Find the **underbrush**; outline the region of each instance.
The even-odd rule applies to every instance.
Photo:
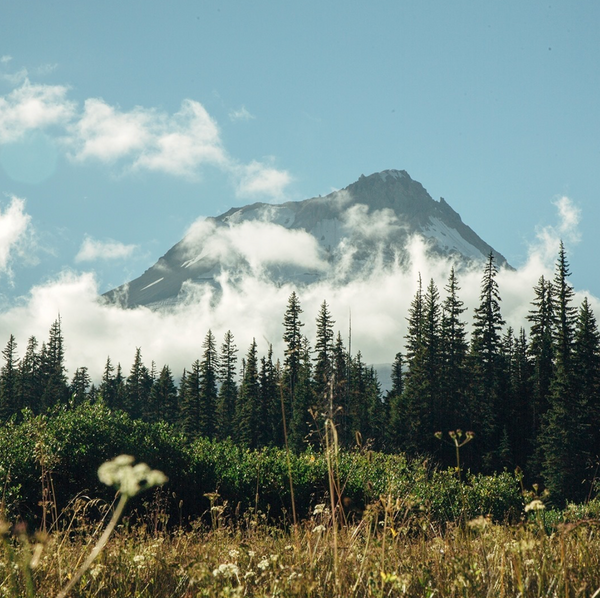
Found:
[[[114,597],[319,596],[335,597],[434,596],[600,596],[600,502],[596,499],[558,511],[548,510],[538,497],[522,492],[517,476],[505,472],[490,476],[431,468],[426,461],[367,451],[346,452],[337,450],[334,427],[326,428],[325,449],[294,455],[273,447],[250,451],[231,442],[218,443],[200,439],[190,443],[169,426],[144,424],[98,405],[84,405],[74,410],[58,410],[49,416],[25,417],[0,429],[0,473],[4,490],[0,514],[0,596]],[[97,468],[120,452],[131,452],[151,465],[135,465],[123,455]],[[136,494],[157,485],[140,497]]]

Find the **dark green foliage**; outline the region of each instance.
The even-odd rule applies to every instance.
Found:
[[[174,382],[170,368],[166,364],[162,369],[158,378],[153,385],[151,390],[147,412],[147,420],[151,422],[158,422],[163,421],[172,424],[177,423],[179,411],[177,389]]]
[[[2,353],[5,362],[0,370],[0,422],[8,419],[19,412],[21,407],[21,398],[19,395],[19,382],[18,367],[17,346],[15,337],[11,334],[6,346]]]
[[[300,359],[295,394],[295,403],[289,428],[289,446],[298,453],[305,448],[307,444],[313,444],[316,439],[311,437],[311,431],[315,431],[316,417],[318,420],[318,413],[313,410],[315,402],[314,389],[312,383],[312,366],[310,346],[307,338],[303,336],[300,352]]]
[[[69,401],[69,390],[64,363],[64,341],[61,329],[61,321],[60,316],[52,325],[50,329],[48,343],[43,345],[40,356],[40,376],[41,386],[43,389],[40,402],[43,408],[48,408],[57,404],[67,404]]]
[[[315,357],[314,377],[315,399],[321,409],[327,410],[330,402],[330,396],[333,373],[334,339],[333,327],[336,322],[333,320],[326,301],[322,302],[316,322],[316,340],[314,349]]]
[[[293,412],[296,401],[296,389],[300,373],[300,368],[302,344],[303,335],[301,330],[304,325],[299,318],[302,312],[297,294],[293,291],[288,300],[288,303],[283,322],[284,329],[283,338],[285,345],[284,353],[283,376],[283,403],[282,408],[285,413],[286,427],[293,417]]]
[[[149,371],[142,361],[141,353],[141,349],[137,348],[135,354],[134,361],[131,368],[130,373],[125,383],[124,402],[122,408],[133,418],[147,417],[147,411],[153,382]]]
[[[500,295],[496,279],[497,271],[492,253],[490,253],[484,272],[481,285],[480,304],[475,310],[470,356],[472,379],[470,398],[471,429],[476,433],[477,452],[482,457],[479,465],[488,470],[492,469],[497,463],[496,449],[499,444],[501,430],[497,416],[501,403],[500,382],[503,376],[501,353],[501,329],[505,323],[501,315],[500,306]]]
[[[218,380],[220,384],[216,407],[216,437],[223,440],[234,435],[234,416],[236,408],[237,396],[238,392],[236,380],[237,370],[236,366],[237,362],[237,347],[235,346],[233,334],[229,331],[226,332],[222,346],[219,359]]]
[[[91,379],[86,366],[82,366],[75,371],[69,388],[70,398],[70,405],[78,405],[89,399],[88,398],[88,393],[91,383]]]
[[[262,439],[262,428],[265,424],[261,418],[262,407],[258,367],[257,346],[254,338],[245,360],[243,376],[239,394],[236,417],[237,440],[244,445],[253,448],[259,447]]]

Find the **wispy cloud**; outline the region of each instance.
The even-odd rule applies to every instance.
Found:
[[[22,256],[25,252],[31,224],[31,218],[25,211],[25,201],[17,197],[13,196],[8,206],[3,211],[0,207],[0,272],[11,275],[11,263],[16,256]]]
[[[102,241],[86,236],[75,258],[76,263],[103,260],[110,260],[123,259],[129,257],[138,247],[132,244],[126,244],[110,239]]]
[[[237,110],[233,110],[229,112],[229,117],[232,122],[239,121],[246,121],[255,119],[256,117],[247,110],[245,106],[243,106]]]
[[[229,154],[224,147],[219,126],[202,104],[191,99],[184,99],[179,110],[173,114],[153,108],[137,106],[127,111],[110,104],[101,98],[87,98],[80,109],[68,96],[69,87],[57,85],[31,84],[26,72],[11,75],[15,88],[7,96],[0,96],[0,144],[16,141],[31,129],[43,129],[53,133],[68,156],[74,163],[99,162],[122,173],[132,172],[153,171],[190,179],[197,178],[204,167],[218,168],[229,175],[239,197],[259,197],[281,199],[291,178],[288,172],[277,168],[270,162],[253,161],[245,164]],[[229,115],[235,120],[254,118],[243,106]]]
[[[292,178],[289,172],[285,170],[279,170],[271,165],[257,161],[253,161],[249,164],[241,166],[234,166],[233,170],[236,174],[238,180],[236,188],[236,193],[238,197],[244,197],[269,196],[275,199],[282,199],[285,195],[285,190],[290,183]]]
[[[67,99],[68,88],[60,85],[47,85],[31,84],[27,79],[22,85],[4,97],[0,97],[0,144],[8,143],[20,139],[26,132],[36,129],[44,129],[53,125],[65,125],[75,116],[75,103]]]

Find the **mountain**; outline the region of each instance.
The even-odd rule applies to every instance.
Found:
[[[483,261],[492,251],[499,266],[508,266],[505,258],[479,237],[443,199],[435,201],[420,183],[412,179],[406,171],[386,170],[359,179],[347,187],[326,196],[279,204],[256,203],[231,210],[217,217],[200,220],[193,224],[184,238],[139,277],[129,283],[107,293],[104,297],[128,307],[140,305],[155,307],[170,305],[183,301],[194,284],[209,284],[219,289],[224,275],[233,285],[248,275],[266,277],[279,285],[291,281],[298,286],[329,278],[343,283],[377,266],[383,267],[406,260],[406,243],[416,234],[427,240],[430,251],[452,256],[459,262]]]

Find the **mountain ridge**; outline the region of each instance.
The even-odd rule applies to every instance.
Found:
[[[451,255],[460,262],[482,261],[492,252],[499,266],[509,266],[505,258],[477,235],[444,199],[434,200],[422,185],[403,170],[386,170],[367,176],[363,175],[345,188],[323,196],[277,204],[259,202],[231,209],[217,217],[209,217],[192,225],[183,239],[168,250],[155,264],[136,279],[105,294],[108,300],[117,301],[126,307],[145,305],[153,308],[175,304],[185,298],[188,284],[208,284],[219,288],[219,276],[225,272],[234,281],[249,273],[268,277],[278,284],[289,282],[299,285],[308,284],[335,275],[340,280],[349,279],[365,271],[375,255],[381,255],[383,262],[388,264],[402,258],[405,246],[411,235],[418,234],[427,239],[430,250],[443,255]]]

